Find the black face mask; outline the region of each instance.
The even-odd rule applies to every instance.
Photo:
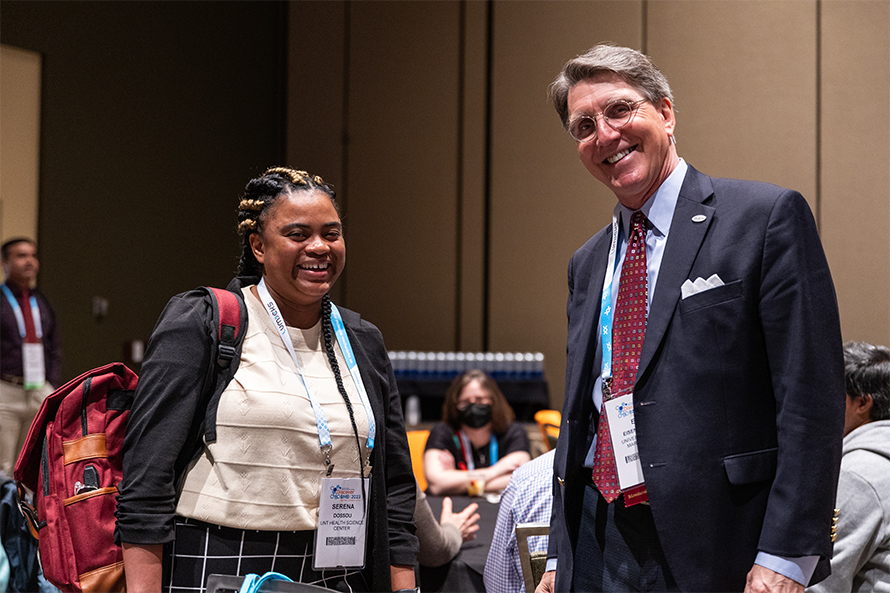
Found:
[[[471,428],[481,428],[492,421],[492,406],[487,404],[471,404],[466,408],[459,411],[461,423]]]

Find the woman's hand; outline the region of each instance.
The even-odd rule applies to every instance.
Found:
[[[451,523],[457,527],[461,534],[463,541],[470,541],[474,539],[479,528],[478,522],[480,515],[475,512],[478,508],[478,503],[472,503],[459,513],[452,513],[453,504],[451,498],[445,497],[442,501],[442,510],[440,520],[441,524]]]

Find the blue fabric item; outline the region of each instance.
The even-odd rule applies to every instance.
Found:
[[[0,544],[0,591],[6,591],[9,580],[10,572],[8,559],[4,547]]]
[[[38,543],[32,536],[24,518],[18,508],[17,489],[13,480],[5,480],[0,487],[0,536],[8,561],[8,586],[2,590],[13,592],[29,592],[38,590],[38,566],[37,557]]]
[[[271,580],[281,580],[290,582],[294,582],[288,577],[280,573],[270,571],[261,576],[253,573],[246,575],[241,587],[238,593],[258,593],[262,584]]]

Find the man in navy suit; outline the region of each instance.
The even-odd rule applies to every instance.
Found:
[[[538,591],[799,591],[829,575],[833,505],[841,453],[844,376],[842,346],[835,293],[812,214],[800,193],[764,183],[712,178],[687,165],[676,152],[673,100],[668,82],[645,55],[629,48],[601,45],[568,62],[549,93],[589,172],[618,197],[612,222],[573,254],[569,267],[567,368],[563,421],[554,464],[554,498],[548,570]],[[627,297],[634,289],[642,297],[635,309]]]

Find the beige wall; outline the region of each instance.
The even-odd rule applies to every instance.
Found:
[[[0,48],[0,242],[15,236],[27,236],[37,240],[39,149],[40,125],[41,57],[38,53],[2,44]]]
[[[863,2],[824,2],[822,12],[822,41],[821,120],[822,129],[820,182],[822,190],[821,229],[841,308],[842,329],[845,339],[857,339],[890,345],[890,232],[890,139],[887,134],[890,129],[890,57],[890,1]]]
[[[291,3],[290,80],[291,116],[313,123],[311,144],[292,120],[288,128],[288,159],[339,175],[347,212],[349,259],[341,299],[381,327],[391,349],[442,349],[539,350],[545,353],[554,407],[562,404],[565,342],[566,265],[572,252],[608,221],[615,198],[587,174],[546,99],[546,88],[567,59],[606,39],[647,51],[671,81],[678,111],[678,149],[686,160],[707,174],[765,180],[797,189],[806,196],[818,220],[838,291],[844,338],[890,342],[890,0],[588,1],[586,2],[369,2]],[[320,85],[299,84],[309,63],[325,64]],[[324,33],[303,30],[309,16],[324,24]]]
[[[492,184],[490,349],[512,351],[542,351],[554,406],[561,407],[565,365],[567,266],[571,254],[610,220],[615,197],[591,176],[578,159],[575,147],[546,98],[547,88],[566,61],[603,39],[639,48],[641,2],[619,0],[615,2],[498,2],[494,8],[494,48],[492,130]]]

